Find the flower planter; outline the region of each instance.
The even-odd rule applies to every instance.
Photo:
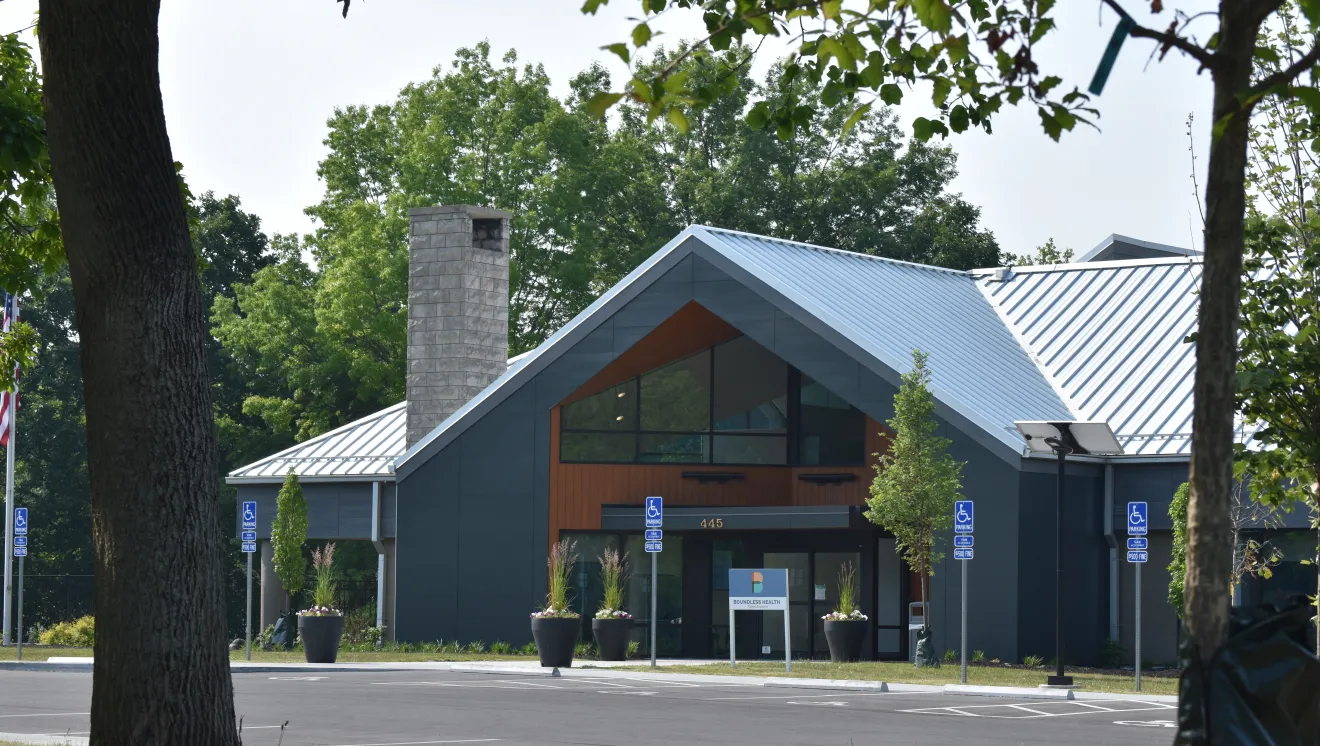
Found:
[[[576,645],[579,639],[581,630],[581,618],[532,618],[531,623],[532,632],[536,644],[540,661],[542,667],[571,667]]]
[[[298,616],[298,631],[303,644],[306,662],[311,663],[334,663],[345,627],[345,618],[341,615],[313,616]]]
[[[592,628],[600,661],[626,661],[630,633],[634,625],[633,619],[629,618],[619,619],[592,619]]]
[[[868,626],[868,621],[841,621],[825,620],[824,625],[824,631],[828,645],[832,662],[846,662],[859,660],[862,646]]]

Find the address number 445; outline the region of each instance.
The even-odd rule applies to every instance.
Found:
[[[724,527],[724,522],[722,518],[703,518],[700,523],[700,527],[704,529],[719,529]]]

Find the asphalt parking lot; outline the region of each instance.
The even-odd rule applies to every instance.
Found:
[[[511,746],[538,744],[662,745],[685,744],[903,745],[922,744],[1085,744],[1089,746],[1166,744],[1171,742],[1175,705],[1153,702],[1105,700],[1053,701],[956,696],[937,693],[881,693],[798,691],[737,684],[676,682],[644,677],[558,678],[422,671],[415,672],[235,673],[236,713],[242,720],[244,745],[421,746],[432,744],[490,743]],[[90,673],[0,671],[0,732],[84,736],[89,729]]]

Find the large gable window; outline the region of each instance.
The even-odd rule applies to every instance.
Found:
[[[622,383],[561,407],[561,460],[567,462],[755,465],[817,464],[828,465],[861,464],[860,445],[864,440],[864,415],[835,397],[824,402],[827,409],[843,408],[842,416],[830,412],[823,416],[814,407],[819,391],[832,398],[819,384],[798,385],[808,380],[767,349],[742,336],[655,369]],[[810,445],[791,438],[797,419],[811,418]],[[832,433],[837,426],[850,432]]]

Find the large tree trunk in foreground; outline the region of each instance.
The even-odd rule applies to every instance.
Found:
[[[1228,638],[1233,543],[1231,517],[1236,369],[1244,241],[1245,173],[1247,159],[1249,111],[1244,111],[1237,96],[1249,88],[1253,53],[1259,22],[1252,17],[1257,11],[1242,0],[1222,2],[1220,40],[1215,56],[1213,121],[1217,130],[1225,117],[1232,117],[1212,143],[1207,172],[1205,249],[1198,321],[1190,485],[1187,524],[1187,554],[1185,584],[1185,618],[1188,631],[1206,662]]]
[[[237,744],[227,652],[216,479],[217,455],[207,371],[203,301],[184,206],[167,135],[158,75],[157,0],[40,0],[40,32],[49,146],[63,234],[75,296],[85,398],[95,560],[97,625],[91,718],[92,744]]]

